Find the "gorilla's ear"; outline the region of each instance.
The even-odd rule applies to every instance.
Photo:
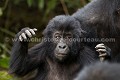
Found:
[[[87,32],[81,29],[81,37],[85,37],[87,34]]]
[[[117,15],[119,15],[120,17],[120,9],[119,7],[116,11]]]
[[[50,20],[46,27],[42,33],[44,36],[46,35],[50,36],[48,35],[51,35],[52,32],[54,32],[55,27],[54,29],[55,25],[54,20]]]

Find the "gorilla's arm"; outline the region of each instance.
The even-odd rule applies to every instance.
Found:
[[[33,70],[37,68],[39,66],[37,65],[42,66],[43,60],[43,56],[44,52],[42,51],[45,51],[43,46],[44,46],[42,43],[38,44],[32,48],[28,50],[28,42],[24,41],[20,41],[18,40],[14,42],[14,46],[13,46],[11,54],[10,67],[10,71],[8,72],[16,74],[18,76],[23,76],[27,74],[28,72]],[[24,30],[19,32],[16,36],[15,38],[18,39],[21,33],[24,33],[22,32],[26,30],[24,28]]]
[[[92,42],[91,43],[87,42],[86,43],[87,45],[93,49],[94,49],[94,47],[98,44],[103,43],[109,47],[110,47],[111,51],[110,56],[112,61],[114,61],[114,58],[118,63],[120,60],[119,61],[120,55],[120,51],[119,44],[120,46],[119,39],[120,38],[116,38],[119,36],[120,29],[118,29],[120,24],[119,23],[120,18],[119,16],[120,0],[92,0],[91,2],[86,5],[85,6],[85,7],[79,10],[72,15],[72,16],[80,22],[82,26],[81,26],[83,30],[87,32],[87,37],[85,38],[98,38],[100,40],[103,38],[113,38],[116,40],[113,42],[109,41],[111,42],[98,41],[98,42],[96,45],[96,41],[95,44],[91,44]]]
[[[93,25],[92,24],[94,25],[98,23],[107,23],[103,21],[107,21],[110,17],[109,18],[110,15],[108,9],[111,8],[112,4],[114,0],[110,1],[108,0],[102,1],[104,0],[94,0],[92,1],[86,5],[82,8],[80,9],[72,15],[74,17],[82,23],[82,22],[91,25],[89,24]],[[91,27],[93,27],[92,25]],[[94,27],[96,27],[95,25]]]

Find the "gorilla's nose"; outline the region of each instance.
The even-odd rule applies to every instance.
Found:
[[[59,46],[60,49],[64,49],[68,46],[64,45],[59,45]]]

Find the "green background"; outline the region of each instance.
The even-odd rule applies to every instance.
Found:
[[[20,80],[17,78],[13,78],[13,76],[8,74],[9,64],[9,59],[12,45],[13,45],[12,39],[14,38],[15,34],[19,32],[22,28],[27,27],[34,28],[34,27],[38,29],[37,33],[37,37],[42,37],[41,33],[46,26],[49,20],[53,18],[54,16],[64,14],[70,15],[89,2],[91,0],[0,0],[0,80]],[[30,42],[30,47],[38,43],[36,42],[32,42],[31,44]]]

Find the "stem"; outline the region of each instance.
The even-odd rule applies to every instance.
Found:
[[[65,0],[60,0],[61,3],[64,11],[66,15],[69,15],[69,13],[66,5],[64,1]]]
[[[9,0],[6,0],[5,4],[2,9],[3,10],[5,10],[7,7]]]

